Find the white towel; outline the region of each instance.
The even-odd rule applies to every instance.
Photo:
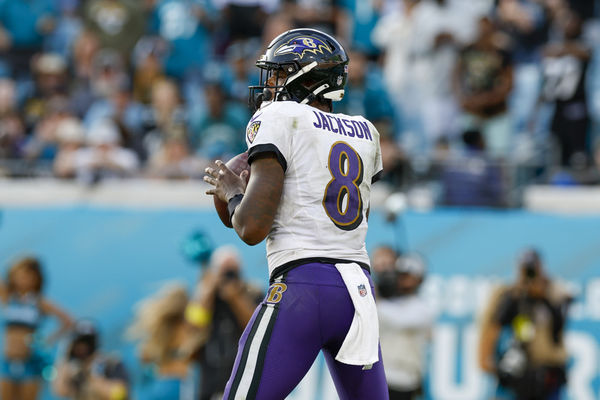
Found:
[[[379,330],[376,306],[368,278],[357,263],[340,264],[335,265],[342,277],[354,305],[355,313],[350,327],[343,343],[335,358],[336,360],[346,364],[355,365],[362,365],[366,369],[379,360],[378,350],[379,346]]]

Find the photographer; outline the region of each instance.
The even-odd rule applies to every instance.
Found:
[[[186,310],[185,316],[188,323],[196,329],[199,337],[200,345],[198,356],[201,369],[200,386],[200,400],[208,400],[221,397],[235,361],[238,342],[245,327],[263,296],[261,292],[244,281],[240,275],[241,261],[238,251],[232,246],[223,246],[215,250],[210,258],[209,267],[204,271],[193,297]]]
[[[538,400],[559,399],[562,389],[566,383],[566,364],[568,356],[565,347],[563,334],[568,306],[572,298],[545,274],[540,255],[536,250],[528,249],[519,258],[517,281],[513,284],[499,288],[492,296],[483,317],[479,347],[479,364],[483,370],[496,376],[498,380],[498,387],[495,399]]]
[[[373,254],[372,266],[377,273],[377,287],[378,297],[377,306],[379,318],[381,349],[386,372],[390,400],[411,400],[419,398],[423,391],[423,377],[426,365],[426,350],[431,337],[431,331],[434,319],[433,314],[427,304],[418,294],[419,289],[424,279],[425,273],[425,264],[423,259],[415,254],[408,254],[397,257],[395,252],[389,247],[380,247]]]
[[[56,376],[52,384],[52,390],[58,396],[76,400],[127,400],[129,396],[129,390],[128,375],[125,367],[120,360],[102,355],[98,352],[99,340],[98,331],[94,323],[88,320],[82,320],[77,322],[73,332],[73,336],[70,342],[63,360],[59,361],[56,367]]]

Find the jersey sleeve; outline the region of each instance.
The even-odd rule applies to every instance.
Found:
[[[369,122],[372,130],[375,134],[373,136],[375,143],[376,149],[374,158],[374,162],[373,175],[371,179],[371,183],[374,183],[381,179],[383,172],[383,166],[379,133],[372,123]]]
[[[290,148],[291,126],[288,126],[288,118],[279,112],[277,105],[272,104],[256,112],[249,122],[246,129],[246,142],[248,146],[248,163],[251,164],[260,154],[267,153],[273,153],[285,172],[287,169],[287,163],[290,158]]]

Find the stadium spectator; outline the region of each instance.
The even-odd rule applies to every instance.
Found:
[[[148,112],[147,108],[136,101],[132,99],[131,86],[130,80],[127,75],[122,75],[118,80],[114,89],[107,97],[100,98],[93,103],[88,110],[85,119],[88,127],[101,120],[109,119],[117,123],[122,133],[122,143],[125,148],[135,151],[138,157],[143,160],[147,157],[142,142],[148,126]]]
[[[97,54],[100,48],[100,44],[97,36],[88,30],[83,30],[79,35],[73,44],[72,54],[71,60],[73,75],[71,79],[70,95],[71,101],[71,109],[79,118],[83,118],[88,109],[95,99],[95,96],[92,90],[92,81],[94,73],[94,63]]]
[[[387,179],[394,185],[412,186],[438,178],[432,172],[440,148],[455,153],[463,129],[481,129],[487,144],[486,152],[495,157],[511,156],[511,167],[520,162],[518,177],[509,184],[516,187],[547,175],[550,182],[593,183],[591,145],[597,129],[593,123],[598,113],[594,92],[597,76],[594,14],[597,1],[571,0],[415,0],[366,2],[355,0],[333,0],[322,2],[311,0],[223,0],[215,1],[193,0],[28,0],[29,8],[20,0],[1,0],[0,11],[0,75],[14,82],[15,107],[4,120],[0,109],[0,130],[8,132],[0,137],[0,156],[4,157],[2,174],[16,177],[48,175],[50,164],[59,145],[57,139],[41,137],[52,116],[47,105],[68,100],[64,115],[80,117],[88,130],[93,120],[111,117],[120,126],[122,146],[136,152],[144,171],[163,149],[165,132],[181,130],[179,124],[187,124],[190,153],[209,159],[231,145],[231,131],[244,128],[236,121],[247,119],[243,104],[247,84],[254,84],[258,76],[249,67],[259,39],[265,47],[277,34],[301,24],[323,27],[363,54],[353,55],[345,104],[337,109],[354,114],[363,111],[379,124],[390,125],[387,143],[398,157],[397,147],[402,148],[401,179]],[[491,15],[498,26],[490,36],[494,49],[485,56],[489,62],[497,51],[507,68],[481,68],[491,89],[478,97],[460,93],[470,106],[461,114],[460,98],[448,95],[454,79],[448,79],[455,58],[469,57],[457,50],[472,39],[479,15]],[[572,50],[586,41],[588,58],[576,58],[586,69],[573,98],[566,101],[546,96],[546,89],[552,86],[546,65],[562,63],[567,56],[548,55],[562,45]],[[173,79],[178,95],[177,125],[157,128],[151,91],[164,79]],[[571,7],[587,22],[583,34],[571,39],[563,39]],[[212,85],[218,81],[224,88],[226,118],[211,117],[211,102],[224,100]],[[376,117],[385,101],[380,89],[386,90],[393,109],[394,119]],[[547,139],[549,130],[560,139],[564,153],[555,158]],[[540,94],[546,102],[543,113],[533,113],[536,124],[532,124],[531,100]],[[479,115],[489,101],[498,103],[495,115]],[[174,155],[185,148],[183,141],[168,140]],[[206,125],[212,138],[206,148],[200,141]],[[555,103],[552,128],[546,114]],[[365,54],[373,62],[379,53],[380,59],[363,68]],[[578,134],[562,134],[574,123]],[[351,75],[362,70],[366,76],[354,80]],[[240,15],[253,24],[237,24]],[[536,163],[535,172],[530,172],[530,163]],[[533,135],[520,134],[536,128]],[[224,158],[236,153],[227,149]],[[590,109],[581,114],[581,104]],[[582,29],[569,27],[571,33]],[[471,59],[480,57],[471,51]]]
[[[408,165],[408,158],[403,150],[399,146],[393,134],[393,122],[390,120],[383,120],[376,123],[375,125],[380,134],[380,140],[382,160],[384,168],[381,179],[394,187],[400,188],[403,184],[407,183],[405,177]]]
[[[227,160],[244,150],[244,136],[239,132],[244,132],[248,118],[247,108],[231,101],[227,101],[223,87],[220,82],[211,82],[205,86],[206,112],[201,115],[193,115],[191,123],[191,143],[198,156],[210,160],[219,158]]]
[[[342,34],[342,37],[349,39],[348,47],[356,49],[365,54],[372,60],[379,55],[380,51],[373,43],[371,37],[371,33],[381,15],[381,10],[383,1],[377,1],[345,0],[340,2],[340,6],[338,10],[339,15],[338,19],[340,27],[338,31]]]
[[[600,184],[600,140],[598,139],[593,143],[592,148],[593,164],[590,170],[589,176],[586,183],[591,184]]]
[[[414,12],[419,2],[418,0],[407,0],[400,9],[392,11],[381,18],[376,25],[372,33],[372,42],[381,49],[384,55],[382,72],[384,81],[396,109],[400,123],[399,132],[403,148],[410,152],[414,150],[419,146],[417,143],[421,127],[420,125],[418,109],[414,96],[418,94],[418,90],[412,86],[414,75],[414,59],[411,55],[415,40],[416,24],[414,20]]]
[[[208,160],[203,160],[194,156],[189,149],[185,127],[182,125],[172,127],[173,132],[168,134],[166,138],[164,139],[160,148],[149,161],[147,175],[152,178],[171,179],[182,179],[199,178],[203,173],[204,169],[208,163]]]
[[[204,271],[186,311],[186,319],[196,330],[201,342],[199,354],[199,362],[201,370],[200,383],[200,400],[210,400],[222,394],[233,367],[237,351],[238,342],[246,325],[250,319],[256,307],[262,299],[263,294],[257,289],[245,281],[241,275],[241,260],[238,252],[233,246],[223,246],[215,250],[211,256],[208,269]]]
[[[101,98],[108,98],[116,92],[126,77],[127,71],[124,60],[116,51],[109,49],[101,49],[94,53],[93,52],[92,71],[91,69],[90,84],[91,94],[95,100]]]
[[[22,104],[23,114],[29,130],[33,130],[36,124],[50,113],[49,107],[49,103],[54,100],[57,96],[66,97],[68,94],[68,84],[67,65],[65,60],[59,54],[44,53],[36,56],[32,59],[32,71],[34,75],[35,84],[30,92],[25,94]]]
[[[351,39],[350,32],[344,19],[344,15],[341,11],[343,2],[336,0],[293,0],[287,2],[288,11],[293,23],[293,27],[304,27],[316,29],[333,34],[340,39],[340,41],[346,45],[350,45]]]
[[[566,7],[556,18],[556,25],[563,39],[549,44],[543,48],[543,68],[544,84],[542,93],[543,99],[553,105],[551,128],[552,133],[555,138],[560,150],[560,157],[559,164],[580,171],[588,166],[590,162],[590,118],[585,87],[588,68],[591,56],[590,50],[581,40],[582,22],[580,18]]]
[[[344,98],[336,106],[336,112],[344,113],[350,115],[363,115],[370,120],[376,122],[384,120],[394,121],[394,110],[387,91],[376,66],[369,62],[366,54],[360,51],[349,51],[350,62],[348,73],[348,82],[345,91]]]
[[[24,122],[21,116],[15,112],[9,112],[0,118],[0,160],[10,160],[18,163],[23,156],[23,150],[26,140],[26,131]],[[7,170],[2,172],[2,175],[12,175],[18,172],[8,166]]]
[[[16,88],[15,82],[10,79],[0,79],[0,159],[17,159],[22,157],[22,151],[26,138],[26,131],[24,122],[17,109]]]
[[[29,78],[30,61],[34,54],[42,49],[44,37],[54,30],[56,22],[56,9],[52,0],[31,0],[26,3],[21,0],[5,0],[0,3],[0,50],[13,76],[21,83]]]
[[[129,82],[126,68],[121,57],[116,51],[108,49],[96,49],[96,39],[90,35],[82,45],[82,47],[87,47],[82,50],[82,60],[84,63],[82,71],[84,73],[81,77],[76,100],[84,102],[85,106],[82,110],[83,114],[82,118],[87,129],[99,118],[102,118],[112,110],[116,115],[116,108],[112,103],[118,102],[119,94]],[[89,56],[93,57],[90,71],[87,64]],[[74,107],[79,110],[80,108],[74,103]]]
[[[75,171],[77,179],[88,184],[92,184],[107,178],[122,178],[131,176],[138,170],[139,164],[139,160],[134,152],[121,146],[121,141],[119,129],[112,120],[102,120],[93,124],[89,130],[87,136],[87,141],[88,147],[81,148],[74,153],[75,161]]]
[[[84,24],[79,12],[80,0],[59,0],[55,1],[58,12],[56,18],[56,27],[51,34],[46,37],[44,47],[46,51],[59,54],[66,59],[70,59],[72,54],[74,44],[84,28]]]
[[[51,344],[70,329],[72,324],[71,318],[63,309],[52,303],[43,296],[44,278],[40,261],[33,257],[24,257],[13,263],[8,272],[6,281],[0,283],[0,299],[3,304],[3,315],[5,320],[4,341],[4,357],[2,361],[0,384],[0,398],[5,399],[36,400],[39,392],[44,362],[39,350],[40,342],[35,336],[44,316],[51,316],[58,319],[60,323],[58,330],[45,339],[46,343]]]
[[[426,139],[427,150],[431,151],[436,141],[442,139],[447,140],[454,139],[460,131],[459,122],[459,110],[456,100],[452,94],[452,75],[459,48],[474,38],[477,27],[477,20],[481,12],[476,4],[464,5],[452,0],[421,0],[414,9],[414,17],[416,28],[415,37],[419,39],[414,42],[411,54],[415,61],[413,76],[415,82],[413,88],[420,104],[418,110],[422,127],[422,131]]]
[[[480,367],[486,372],[496,377],[498,381],[495,399],[544,400],[559,399],[566,382],[566,367],[568,356],[564,341],[564,330],[567,317],[567,309],[572,298],[563,288],[549,277],[544,269],[540,253],[533,249],[527,249],[520,256],[517,268],[517,278],[514,283],[501,286],[493,292],[482,316],[478,358]]]
[[[58,150],[53,165],[53,170],[56,177],[60,178],[71,179],[76,177],[76,157],[77,151],[81,148],[85,141],[85,129],[78,119],[72,117],[64,119],[57,124],[56,129],[56,135],[58,142]]]
[[[572,10],[585,21],[586,20],[594,18],[598,16],[598,5],[597,1],[593,0],[592,1],[586,0],[566,0],[566,1]]]
[[[138,40],[144,33],[146,29],[146,11],[142,1],[132,0],[90,0],[83,3],[86,27],[97,35],[103,48],[115,50],[122,57],[127,65],[130,61],[129,57],[134,47]]]
[[[33,128],[33,132],[29,136],[24,148],[24,157],[29,160],[38,160],[42,166],[45,164],[50,164],[53,160],[56,154],[58,147],[58,140],[56,128],[61,121],[70,116],[68,109],[68,99],[62,95],[54,95],[44,101],[44,112],[39,120]],[[42,170],[37,172],[44,173]]]
[[[229,46],[226,51],[225,57],[227,61],[227,69],[222,80],[227,92],[228,97],[243,104],[247,104],[248,94],[248,86],[254,85],[258,84],[258,77],[252,74],[253,69],[252,60],[256,57],[257,49],[261,41],[251,40],[247,41],[240,41]]]
[[[373,264],[377,264],[377,286],[379,296],[377,306],[380,328],[380,335],[382,354],[385,368],[390,400],[410,400],[420,398],[423,392],[423,385],[426,366],[426,353],[428,344],[431,339],[432,330],[434,319],[433,313],[425,301],[418,294],[421,285],[425,277],[426,268],[423,258],[415,254],[407,254],[397,257],[395,253],[391,253],[389,247],[381,247],[374,253]]]
[[[190,329],[184,318],[185,310],[188,303],[188,296],[185,286],[178,284],[167,284],[162,287],[160,291],[151,297],[143,300],[136,306],[136,315],[132,324],[128,329],[128,338],[141,341],[138,345],[138,356],[143,363],[153,365],[155,374],[152,380],[143,391],[142,399],[147,400],[179,400],[183,398],[183,384],[189,376],[191,357],[193,348],[186,351],[186,344],[189,343]]]
[[[145,122],[145,128],[147,131],[143,139],[143,146],[147,156],[151,158],[154,157],[170,134],[178,132],[176,128],[187,123],[186,111],[183,106],[178,86],[173,80],[169,79],[157,80],[152,87],[150,111]]]
[[[454,91],[463,111],[465,129],[476,129],[482,132],[488,154],[495,158],[507,158],[511,149],[513,134],[513,128],[510,114],[507,111],[508,98],[512,87],[512,65],[508,54],[503,44],[503,36],[495,27],[493,21],[488,17],[482,17],[479,21],[478,35],[474,42],[468,45],[461,50],[458,58],[453,80]]]
[[[139,40],[134,49],[133,56],[134,63],[133,82],[133,96],[134,100],[143,104],[150,104],[152,100],[152,89],[155,83],[165,79],[162,61],[167,51],[167,45],[165,41],[159,37],[153,36],[145,36]]]
[[[115,356],[102,354],[100,350],[100,336],[97,326],[92,320],[78,320],[73,330],[72,336],[65,352],[55,364],[56,374],[52,382],[52,390],[58,397],[75,400],[129,400],[129,376],[125,365]]]
[[[16,87],[15,83],[12,79],[6,78],[2,78],[0,81],[0,118],[8,113],[16,111],[17,105]]]
[[[207,62],[211,60],[213,52],[211,37],[215,16],[210,2],[194,0],[156,0],[150,21],[151,33],[160,37],[168,43],[168,53],[164,60],[164,71],[170,76],[181,80],[190,75],[199,73]]]
[[[452,91],[451,78],[458,48],[473,35],[480,7],[471,4],[467,7],[455,1],[433,0],[405,1],[404,7],[384,14],[375,27],[372,33],[372,41],[384,51],[383,75],[389,92],[395,105],[398,118],[398,127],[402,147],[410,154],[424,154],[429,157],[436,140],[441,137],[455,136],[458,126],[458,110],[456,102],[450,95]]]
[[[509,103],[510,113],[513,118],[513,125],[516,132],[521,132],[525,129],[525,125],[534,109],[541,85],[541,54],[542,48],[549,38],[550,18],[548,6],[552,2],[544,0],[498,0],[495,15],[501,31],[507,34],[510,39],[509,53],[513,64],[514,84]]]
[[[263,31],[261,48],[266,48],[273,39],[281,33],[294,28],[293,21],[293,9],[292,5],[287,5],[284,2],[280,11],[271,15],[266,22]]]
[[[276,10],[279,4],[280,0],[214,0],[213,2],[219,12],[221,19],[218,25],[224,30],[219,34],[225,36],[219,41],[222,41],[221,46],[227,47],[238,42],[244,42],[249,39],[261,37],[264,25],[268,15]],[[223,54],[222,49],[217,49],[217,54]]]

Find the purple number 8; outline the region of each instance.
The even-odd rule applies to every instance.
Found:
[[[361,193],[359,187],[363,179],[363,164],[359,155],[351,146],[344,142],[339,141],[333,144],[330,151],[328,162],[328,167],[332,178],[326,186],[322,204],[328,216],[335,225],[340,229],[349,231],[354,229],[360,225],[363,219],[363,206]]]

